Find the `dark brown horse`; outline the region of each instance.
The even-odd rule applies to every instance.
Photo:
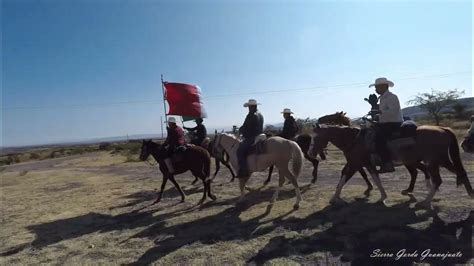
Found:
[[[213,150],[214,143],[214,139],[209,141],[209,143],[203,146],[202,147],[207,150],[211,157],[215,158],[215,164],[216,168],[212,178],[209,180],[213,181],[215,178],[220,169],[220,165],[221,163],[228,168],[232,176],[231,182],[233,182],[236,176],[230,165],[229,158],[228,154],[224,152],[222,153],[218,153]],[[198,180],[197,176],[195,179],[191,184],[195,184]]]
[[[421,163],[413,166],[411,165],[406,165],[406,167],[409,172],[411,178],[410,183],[408,188],[402,191],[402,194],[406,195],[413,192],[417,177],[418,173],[417,169],[421,170],[425,176],[425,181],[427,188],[430,188],[430,177],[425,165]],[[350,118],[346,116],[346,112],[340,111],[342,112],[337,112],[333,114],[324,116],[318,119],[318,124],[334,125],[343,126],[352,126]],[[358,171],[363,177],[367,184],[371,182],[367,180],[367,176],[363,168]],[[367,195],[367,190],[366,193]]]
[[[199,203],[203,203],[207,195],[213,200],[217,199],[211,192],[211,180],[209,179],[210,173],[210,155],[204,148],[192,145],[188,147],[182,154],[182,159],[178,162],[173,164],[175,172],[171,175],[169,172],[164,161],[166,153],[163,147],[159,144],[155,143],[150,140],[146,141],[144,140],[142,144],[140,155],[140,160],[144,161],[149,157],[150,153],[158,163],[163,176],[163,180],[157,200],[153,204],[158,203],[161,199],[165,187],[168,179],[172,182],[181,195],[181,200],[183,203],[185,199],[185,195],[176,181],[174,175],[183,173],[190,170],[193,175],[202,180],[204,187],[203,197]]]
[[[422,161],[427,164],[427,168],[433,184],[428,195],[424,201],[417,204],[426,207],[430,207],[431,202],[437,190],[442,183],[439,171],[440,165],[457,175],[457,185],[463,184],[471,197],[474,197],[473,191],[460,157],[459,146],[455,135],[451,129],[445,127],[433,126],[421,126],[416,129],[416,136],[414,150],[401,151],[399,157],[404,165],[409,166],[418,167]],[[363,166],[368,170],[381,193],[381,197],[380,201],[384,201],[387,197],[375,167],[371,162],[370,157],[371,152],[365,142],[364,132],[357,128],[332,126],[325,128],[314,128],[314,136],[309,153],[310,157],[316,154],[330,142],[343,151],[346,158],[347,162],[343,169],[343,173],[335,194],[331,200],[332,203],[339,201],[340,194],[344,185],[353,174]]]

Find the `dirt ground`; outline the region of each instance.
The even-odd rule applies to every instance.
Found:
[[[22,264],[118,264],[199,265],[246,264],[353,264],[364,265],[420,262],[434,264],[457,263],[472,264],[472,241],[473,203],[463,187],[456,187],[455,175],[442,170],[443,183],[433,203],[433,210],[418,209],[413,206],[425,197],[427,192],[421,172],[412,196],[401,195],[400,191],[408,187],[409,175],[405,168],[399,168],[396,173],[382,175],[382,181],[389,195],[387,205],[376,203],[380,195],[375,188],[369,197],[364,196],[365,185],[358,173],[341,193],[346,204],[331,206],[328,201],[334,192],[343,163],[341,154],[331,149],[326,160],[320,164],[319,177],[315,185],[310,185],[312,166],[306,161],[299,181],[304,199],[299,210],[292,210],[295,200],[293,187],[287,184],[272,209],[266,208],[279,178],[275,172],[269,185],[261,187],[268,172],[253,174],[249,185],[252,189],[241,204],[236,202],[239,195],[238,182],[229,183],[230,173],[223,167],[211,187],[218,198],[215,202],[208,199],[203,205],[196,205],[202,195],[202,184],[191,185],[193,178],[189,173],[177,176],[177,180],[184,189],[187,196],[185,203],[180,203],[180,196],[169,182],[161,203],[143,209],[155,199],[157,190],[161,184],[161,174],[157,167],[142,163],[125,163],[126,157],[101,152],[6,166],[1,173],[1,198],[0,265]],[[462,154],[464,164],[472,183],[474,183],[474,155]],[[456,258],[435,258],[437,253],[450,254]],[[397,259],[403,250],[414,255]]]

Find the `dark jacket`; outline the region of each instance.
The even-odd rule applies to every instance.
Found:
[[[263,132],[263,128],[264,118],[258,111],[254,113],[250,113],[247,115],[243,125],[239,128],[239,132],[243,135],[244,138],[249,139],[250,139],[254,138]]]
[[[196,139],[202,140],[206,138],[207,136],[207,132],[206,127],[202,124],[200,125],[195,126],[197,127],[191,128],[184,127],[184,129],[186,129],[190,131],[196,132]]]
[[[292,116],[288,116],[290,117],[286,118],[284,124],[282,132],[281,131],[280,136],[286,139],[291,139],[295,137],[297,133],[298,129],[298,127],[295,120]]]
[[[167,138],[164,144],[165,145],[169,145],[169,147],[173,149],[177,147],[185,144],[185,138],[183,129],[180,127],[178,126],[174,128],[174,129],[170,127],[167,128]]]

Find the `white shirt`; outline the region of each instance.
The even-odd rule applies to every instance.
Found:
[[[382,94],[379,98],[380,102],[379,107],[380,112],[379,121],[381,123],[399,122],[403,122],[403,117],[399,101],[397,96],[389,91],[387,90],[386,92]]]

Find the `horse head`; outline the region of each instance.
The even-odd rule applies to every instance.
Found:
[[[147,160],[150,154],[157,154],[158,156],[160,149],[161,145],[153,142],[152,140],[142,140],[142,145],[141,147],[139,159],[143,161]]]
[[[340,111],[342,112],[337,112],[333,114],[328,115],[321,117],[318,119],[318,123],[322,124],[341,125],[350,126],[351,122],[350,123],[350,118],[346,116],[346,112]]]

